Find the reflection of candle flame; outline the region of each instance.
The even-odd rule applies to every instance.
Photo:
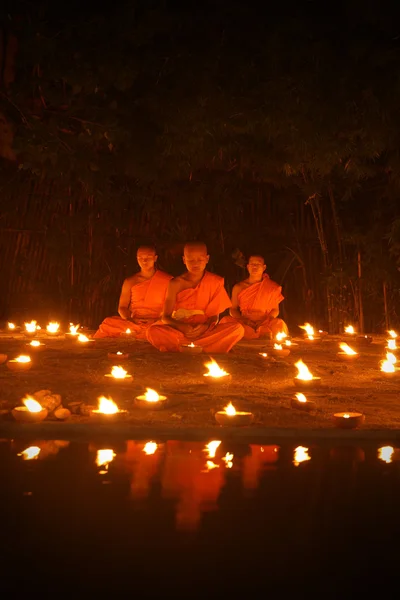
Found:
[[[225,462],[227,468],[232,468],[234,455],[228,452],[227,452],[225,456],[221,459]]]
[[[226,414],[230,416],[232,416],[236,415],[236,410],[232,404],[231,402],[223,409]]]
[[[111,463],[116,455],[112,449],[101,449],[97,451],[96,460],[96,465],[99,467],[104,467],[107,471],[109,463]]]
[[[300,446],[295,449],[294,454],[293,463],[296,467],[297,466],[302,462],[308,461],[312,459],[311,458],[308,453],[309,449],[305,447]]]
[[[22,401],[24,405],[25,405],[29,412],[36,413],[37,413],[43,410],[43,409],[39,402],[28,396]]]
[[[300,359],[295,365],[298,369],[298,373],[296,377],[298,379],[309,381],[313,379],[313,376],[309,370],[306,364]]]
[[[214,359],[211,359],[211,362],[206,363],[205,366],[208,368],[209,372],[203,375],[206,377],[219,378],[229,375],[228,374],[224,369],[221,369]]]
[[[306,396],[302,393],[296,393],[295,396],[298,401],[302,403],[306,403],[307,401]]]
[[[378,449],[378,458],[382,461],[386,463],[391,463],[392,461],[392,457],[394,452],[394,448],[390,446],[386,446]]]
[[[22,451],[18,456],[22,456],[24,460],[28,460],[37,459],[41,451],[40,447],[35,446],[31,446]]]
[[[208,451],[208,457],[211,458],[215,458],[216,452],[221,443],[221,441],[219,441],[213,440],[215,441],[211,441],[206,445],[205,450],[207,453]]]
[[[143,452],[147,455],[153,455],[156,451],[158,447],[157,443],[153,442],[147,442],[144,447],[143,450]]]
[[[216,468],[219,468],[219,465],[216,464],[212,461],[207,461],[206,464],[206,472],[210,471]]]
[[[357,355],[357,352],[355,351],[349,346],[345,343],[341,343],[340,346],[341,350],[347,355]]]
[[[31,358],[29,356],[23,355],[19,355],[15,360],[15,362],[22,363],[27,363],[31,362]]]
[[[394,365],[397,361],[396,356],[391,352],[387,352],[386,355],[386,360],[390,363]]]

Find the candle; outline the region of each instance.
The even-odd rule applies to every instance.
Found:
[[[7,325],[8,330],[12,332],[16,332],[20,330],[20,327],[16,325],[16,324],[12,322],[8,322]]]
[[[354,429],[361,425],[365,419],[364,414],[357,412],[341,412],[333,414],[334,425],[341,428],[348,429]]]
[[[24,330],[24,334],[28,337],[32,337],[36,336],[38,330],[40,330],[40,326],[37,325],[37,321],[33,319],[30,323],[26,322],[24,324],[25,329]]]
[[[352,325],[349,325],[345,327],[344,332],[348,335],[354,335],[357,333]]]
[[[281,358],[288,356],[290,353],[290,349],[286,347],[284,349],[281,344],[275,343],[273,348],[270,353],[274,356],[279,357],[283,357]]]
[[[115,384],[130,383],[134,380],[133,379],[132,375],[128,374],[127,371],[120,366],[113,366],[110,374],[106,374],[105,376],[108,380],[117,383]]]
[[[90,413],[90,417],[95,420],[104,423],[110,422],[114,422],[118,421],[127,416],[128,412],[127,410],[121,410],[113,400],[112,398],[107,398],[103,396],[98,399],[99,404],[97,409],[93,409]]]
[[[32,365],[31,359],[30,356],[22,355],[21,355],[16,358],[11,360],[10,360],[6,363],[9,370],[14,371],[26,371],[31,369]]]
[[[388,332],[391,338],[393,339],[397,338],[398,334],[393,330],[389,330]]]
[[[278,343],[282,341],[289,336],[284,332],[278,332],[275,337],[276,342],[278,342]]]
[[[310,387],[317,386],[321,383],[321,377],[314,377],[309,370],[306,364],[301,360],[294,364],[298,370],[298,374],[295,376],[294,381],[295,385],[308,388]]]
[[[339,346],[341,348],[342,352],[338,352],[338,356],[342,358],[344,358],[348,360],[350,359],[351,360],[358,357],[359,356],[357,352],[345,343],[340,343]]]
[[[205,363],[205,365],[208,369],[208,373],[203,374],[203,377],[208,378],[204,380],[208,383],[222,383],[227,382],[231,380],[231,375],[223,369],[219,367],[215,360],[211,358],[211,362]]]
[[[389,350],[393,351],[397,350],[397,348],[396,339],[392,339],[392,338],[387,340],[387,344],[386,348]]]
[[[307,340],[312,341],[315,339],[315,334],[313,326],[310,325],[310,323],[306,323],[302,326],[298,326],[305,331],[305,335]]]
[[[129,358],[129,354],[128,353],[124,353],[120,351],[118,351],[114,353],[112,352],[108,353],[108,358],[113,360],[117,359],[118,360],[126,360]]]
[[[250,412],[237,411],[231,402],[222,410],[215,413],[215,418],[219,425],[224,426],[246,426],[251,424],[254,419],[254,415]]]
[[[60,335],[60,331],[59,330],[60,324],[57,322],[51,322],[47,325],[46,330],[47,334],[52,336],[56,336]]]
[[[294,398],[292,398],[291,403],[291,407],[295,409],[301,410],[306,412],[310,412],[316,408],[316,402],[307,400],[306,396],[304,394],[300,393],[296,393]]]
[[[78,337],[79,335],[79,331],[80,325],[81,324],[75,325],[71,323],[69,325],[69,330],[65,335],[66,338],[69,339],[67,338],[73,339]]]
[[[394,365],[394,362],[386,357],[386,360],[382,360],[380,364],[380,371],[386,374],[390,374],[395,373],[396,369]],[[390,354],[392,353],[387,353]]]
[[[260,352],[259,354],[262,358],[266,359],[264,358],[268,358],[268,354],[265,352]]]
[[[159,394],[154,390],[150,388],[146,388],[145,394],[136,397],[135,401],[135,405],[139,408],[150,410],[159,410],[164,408],[167,404],[167,397]]]
[[[180,347],[181,352],[186,353],[195,354],[202,353],[204,349],[200,346],[195,345],[192,341],[191,343],[187,344],[182,344]]]
[[[47,409],[42,407],[40,403],[29,396],[22,400],[24,406],[17,406],[12,410],[12,414],[15,420],[22,422],[30,423],[39,422],[43,420],[47,417],[48,413]]]
[[[86,335],[82,334],[79,334],[77,338],[78,342],[83,343],[87,343],[94,342],[94,340],[93,339],[89,339]]]
[[[306,447],[299,446],[295,448],[294,452],[293,463],[295,467],[299,466],[302,462],[306,462],[311,460],[311,458],[309,455],[309,449]]]

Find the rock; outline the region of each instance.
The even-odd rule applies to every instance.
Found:
[[[61,407],[59,408],[57,408],[54,412],[54,416],[59,420],[67,420],[71,415],[71,411],[65,408]]]
[[[81,414],[82,401],[78,401],[76,402],[72,402],[68,404],[68,408],[71,412],[73,414]]]

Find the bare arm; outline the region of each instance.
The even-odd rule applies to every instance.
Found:
[[[130,279],[126,279],[123,284],[120,296],[118,308],[118,312],[122,319],[127,320],[131,317],[129,308],[131,299],[131,291],[132,283]]]
[[[168,287],[165,301],[162,314],[161,319],[163,323],[172,327],[184,333],[185,333],[191,329],[190,325],[182,323],[172,317],[172,315],[176,302],[176,298],[177,294],[180,290],[180,282],[177,278],[170,280]]]
[[[232,306],[229,311],[231,316],[236,319],[241,321],[242,319],[241,311],[240,311],[238,299],[238,295],[241,291],[241,287],[237,284],[233,287],[232,294],[232,299],[231,297]]]

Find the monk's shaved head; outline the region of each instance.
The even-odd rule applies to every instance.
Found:
[[[203,273],[209,260],[209,256],[207,252],[207,246],[202,242],[192,242],[185,244],[184,249],[183,261],[187,268],[188,272],[195,276],[197,276],[202,273]]]
[[[137,250],[137,254],[144,252],[152,253],[156,254],[156,249],[154,245],[148,244],[150,245],[143,245],[139,246]]]
[[[206,244],[202,242],[189,242],[185,244],[184,249],[184,255],[188,252],[196,251],[197,252],[203,252],[207,255],[208,252]]]
[[[253,259],[257,259],[261,260],[264,265],[265,263],[265,258],[261,255],[257,254],[253,254],[249,256],[249,264],[252,258]]]

